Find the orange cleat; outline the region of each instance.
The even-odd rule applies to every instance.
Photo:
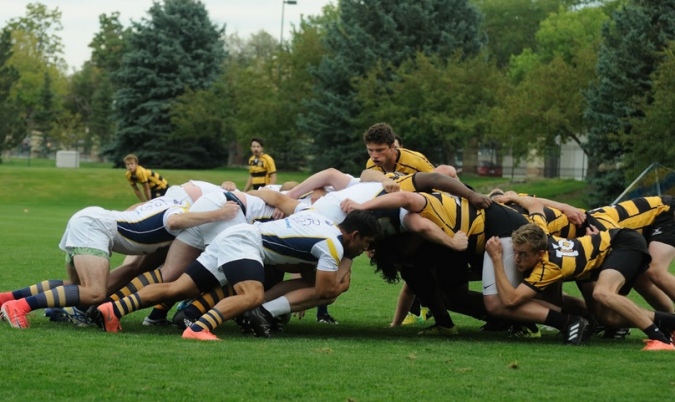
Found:
[[[29,327],[29,323],[26,317],[26,314],[31,311],[29,306],[25,299],[15,300],[5,302],[2,306],[0,310],[5,320],[9,322],[12,327],[17,328],[24,329]]]
[[[206,329],[199,332],[195,332],[189,327],[182,333],[182,338],[187,339],[193,339],[203,341],[223,341],[216,336]]]
[[[102,327],[105,332],[110,332],[114,333],[118,332],[122,330],[119,319],[115,316],[113,308],[112,302],[108,302],[98,306],[97,310],[101,313],[103,323]]]
[[[669,343],[664,343],[658,340],[644,340],[644,341],[647,345],[641,350],[648,351],[675,351],[675,347],[673,344]]]

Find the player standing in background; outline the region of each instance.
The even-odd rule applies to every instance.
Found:
[[[263,152],[263,140],[259,138],[252,138],[250,144],[251,150],[253,154],[249,159],[248,165],[250,175],[244,189],[244,193],[252,188],[256,190],[263,186],[276,183],[276,167],[273,158]]]
[[[124,159],[127,171],[126,178],[132,187],[134,192],[141,202],[144,202],[164,195],[169,187],[167,180],[157,173],[143,167],[139,165],[139,161],[137,156],[133,154],[129,154]],[[137,184],[142,184],[143,192],[140,191]]]

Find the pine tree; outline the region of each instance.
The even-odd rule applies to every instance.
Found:
[[[355,120],[359,113],[359,107],[355,100],[355,91],[351,83],[354,77],[363,77],[379,63],[393,71],[404,61],[415,56],[417,51],[446,58],[458,51],[471,55],[478,53],[485,42],[480,30],[481,17],[476,8],[464,0],[345,0],[340,2],[338,22],[329,23],[324,41],[329,54],[312,72],[317,81],[313,89],[316,96],[306,105],[311,112],[299,117],[299,127],[314,139],[312,168],[316,170],[332,167],[355,173],[364,167],[366,158],[361,134],[368,128],[355,125]]]
[[[592,186],[592,190],[589,194],[589,204],[594,205],[604,205],[612,201],[625,188],[626,180],[623,172],[617,168],[627,152],[631,151],[632,133],[631,119],[639,118],[645,115],[638,105],[641,99],[652,91],[651,75],[662,57],[660,53],[675,36],[675,0],[659,1],[635,0],[613,13],[611,20],[603,28],[604,42],[600,49],[597,67],[598,80],[585,94],[588,104],[585,115],[590,124],[588,143],[590,158],[593,169],[589,169],[588,181]]]
[[[0,36],[0,131],[4,138],[0,139],[0,155],[3,150],[10,149],[19,144],[26,134],[26,126],[25,121],[20,112],[18,106],[11,97],[11,91],[14,86],[20,79],[20,74],[15,68],[7,63],[12,54],[11,32],[5,28]]]
[[[202,3],[191,0],[165,0],[163,4],[155,3],[149,10],[150,19],[134,24],[134,34],[130,36],[130,49],[123,59],[121,67],[113,75],[116,89],[115,108],[118,131],[113,143],[106,151],[107,156],[121,166],[123,155],[134,151],[139,157],[142,164],[156,168],[194,168],[211,167],[223,163],[225,148],[215,148],[210,144],[204,145],[172,135],[173,130],[169,114],[171,102],[188,88],[194,90],[205,89],[218,77],[225,54],[221,37],[223,30],[218,28],[209,20],[207,11]]]
[[[50,150],[50,138],[54,125],[55,114],[54,107],[54,94],[52,88],[52,82],[51,77],[48,71],[45,71],[43,85],[41,89],[39,103],[37,112],[33,116],[35,127],[41,134],[41,138],[39,152],[40,157],[44,158],[48,157]]]

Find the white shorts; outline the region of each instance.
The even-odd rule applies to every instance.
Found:
[[[502,261],[508,280],[514,288],[518,286],[522,280],[522,274],[517,269],[515,265],[513,245],[512,240],[510,237],[499,238],[503,248]],[[483,291],[483,295],[494,295],[498,294],[495,278],[494,267],[491,259],[487,252],[485,252],[484,257],[482,277]]]
[[[109,214],[107,210],[99,207],[88,207],[78,212],[71,217],[68,223],[64,234],[59,245],[60,249],[68,253],[72,253],[74,248],[91,248],[103,251],[110,256],[114,239],[117,233],[117,220]]]
[[[336,224],[340,224],[346,218],[347,214],[340,208],[341,199],[333,193],[329,193],[322,197],[311,206],[321,214],[330,219]]]
[[[234,218],[227,220],[207,223],[181,231],[176,238],[177,239],[191,246],[200,250],[205,250],[206,246],[212,242],[221,232],[228,228],[242,223],[246,223],[246,218],[241,209]],[[204,195],[197,200],[194,205],[190,208],[189,212],[205,212],[217,210],[223,206],[227,201],[225,194],[221,191]]]
[[[164,197],[175,200],[183,204],[192,205],[193,201],[191,197],[183,187],[179,185],[169,186],[164,196]]]
[[[241,224],[229,228],[219,234],[200,256],[196,259],[220,282],[221,287],[228,283],[221,266],[227,263],[239,260],[253,260],[258,261],[262,266],[264,256],[261,233],[257,226],[246,224]]]

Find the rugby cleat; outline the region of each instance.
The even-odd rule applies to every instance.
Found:
[[[333,325],[337,325],[339,324],[330,314],[326,313],[326,314],[317,315],[316,320],[317,322],[327,324]]]
[[[404,325],[410,325],[423,322],[425,321],[424,317],[420,316],[418,316],[412,313],[408,313],[405,318],[402,322],[401,324]]]
[[[564,337],[563,343],[566,345],[578,346],[590,335],[588,329],[590,329],[589,323],[585,318],[577,316],[573,316],[569,324],[565,328],[562,333]]]
[[[450,327],[443,327],[439,325],[435,324],[428,327],[418,333],[418,335],[431,336],[442,336],[446,337],[458,335],[458,331],[456,326]]]
[[[100,318],[101,322],[97,324],[99,324],[105,332],[110,332],[114,333],[118,332],[122,330],[119,319],[115,316],[113,307],[112,302],[108,302],[96,307],[100,314]]]
[[[247,318],[249,326],[252,330],[255,337],[271,338],[271,322],[273,318],[271,314],[261,306],[247,312]]]
[[[647,345],[641,350],[646,351],[675,351],[675,346],[671,343],[665,343],[658,340],[650,340],[646,339],[642,341],[644,341]]]
[[[56,308],[46,308],[44,311],[44,316],[49,318],[49,322],[72,322],[69,314],[65,312],[63,308],[54,307]]]
[[[161,327],[165,327],[173,325],[172,322],[168,321],[166,318],[152,319],[149,317],[145,317],[141,325],[148,326]]]
[[[30,308],[25,300],[21,299],[22,300],[14,300],[5,302],[2,306],[0,310],[2,314],[12,327],[17,328],[24,329],[29,327],[29,323],[26,317],[26,313],[30,312]]]
[[[205,329],[201,331],[197,332],[194,331],[189,327],[185,329],[182,335],[182,338],[187,339],[191,339],[203,341],[223,341],[219,338],[213,334],[209,331]]]
[[[537,328],[536,332],[529,328],[519,324],[517,324],[512,326],[509,330],[509,337],[525,338],[532,339],[537,338],[541,338],[541,331]]]

